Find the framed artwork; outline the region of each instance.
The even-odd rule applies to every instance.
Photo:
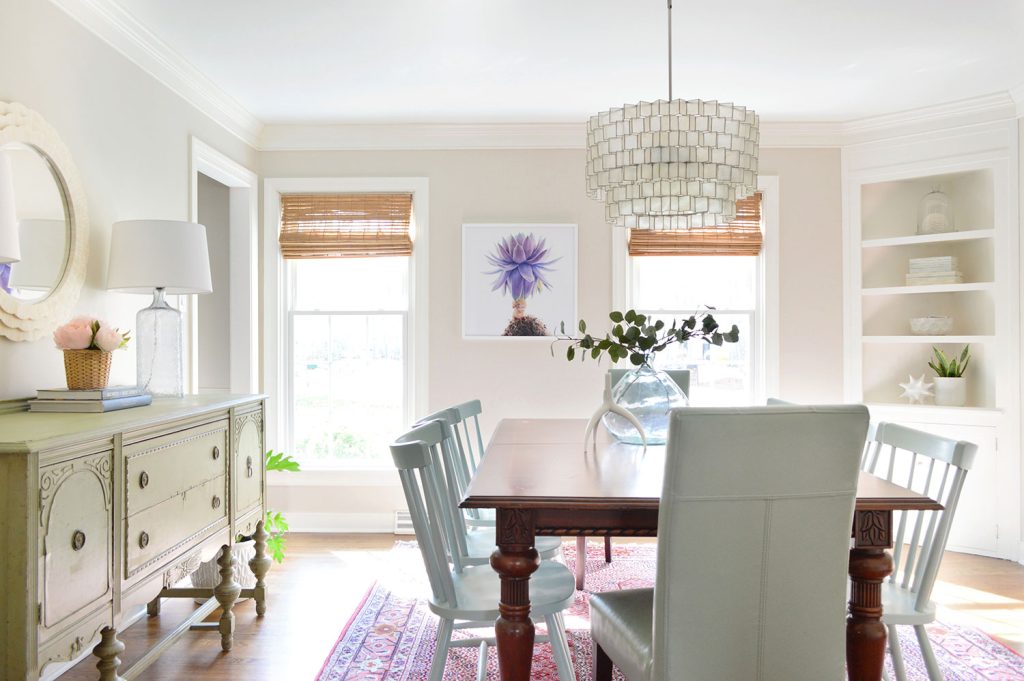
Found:
[[[574,328],[577,320],[577,226],[573,224],[543,224],[510,223],[506,224],[464,224],[462,247],[462,312],[463,336],[467,338],[548,337],[555,335],[561,323]]]

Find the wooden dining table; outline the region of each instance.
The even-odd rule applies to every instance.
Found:
[[[540,563],[534,544],[536,536],[597,536],[656,537],[665,458],[664,446],[641,447],[619,443],[602,430],[595,445],[584,451],[583,436],[586,424],[584,419],[506,419],[499,423],[461,504],[463,508],[492,508],[496,510],[496,548],[489,562],[501,578],[499,616],[495,625],[501,681],[525,681],[530,678],[535,630],[530,616],[529,579]],[[900,510],[942,510],[936,501],[863,472],[859,481],[853,522],[849,567],[851,586],[847,624],[847,668],[850,681],[879,681],[885,655],[886,629],[880,621],[882,613],[880,583],[891,574],[892,512]]]

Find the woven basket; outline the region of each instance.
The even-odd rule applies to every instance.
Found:
[[[99,350],[63,350],[67,384],[69,390],[83,390],[104,388],[108,385],[111,363],[111,352]]]

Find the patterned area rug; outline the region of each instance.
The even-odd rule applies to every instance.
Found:
[[[402,542],[394,548],[393,574],[385,575],[373,586],[343,631],[316,681],[427,681],[437,632],[437,620],[419,595],[429,591],[416,544]],[[591,540],[587,557],[587,592],[577,592],[575,601],[565,615],[577,680],[591,681],[592,647],[589,630],[589,592],[652,586],[655,569],[655,545],[614,544],[612,564],[604,563],[602,542]],[[977,629],[936,622],[928,632],[947,681],[1024,681],[1024,659]],[[447,661],[445,681],[475,680],[478,652],[477,648],[452,648]],[[911,627],[900,633],[910,681],[927,681],[927,674]],[[550,644],[538,644],[534,650],[533,679],[558,679]],[[488,679],[498,679],[496,652],[493,646],[489,648]],[[565,561],[571,569],[576,559],[574,545],[563,545]],[[485,631],[472,631],[460,635],[493,635]],[[615,681],[624,681],[616,669]]]

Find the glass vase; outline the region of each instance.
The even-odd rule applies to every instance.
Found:
[[[917,234],[933,234],[950,232],[954,230],[954,222],[952,206],[949,197],[938,188],[934,188],[931,192],[925,195],[918,204],[918,221]]]
[[[612,395],[614,402],[631,412],[643,426],[649,445],[665,444],[667,439],[669,415],[671,409],[688,406],[687,397],[669,375],[645,364],[626,373],[613,388]],[[608,412],[602,418],[603,424],[616,439],[626,444],[643,444],[642,438],[630,422],[618,415]]]
[[[135,339],[137,350],[137,386],[155,396],[170,396],[179,397],[183,395],[183,362],[181,313],[166,302],[164,289],[158,287],[155,291],[153,301],[150,306],[139,311],[137,317]]]

